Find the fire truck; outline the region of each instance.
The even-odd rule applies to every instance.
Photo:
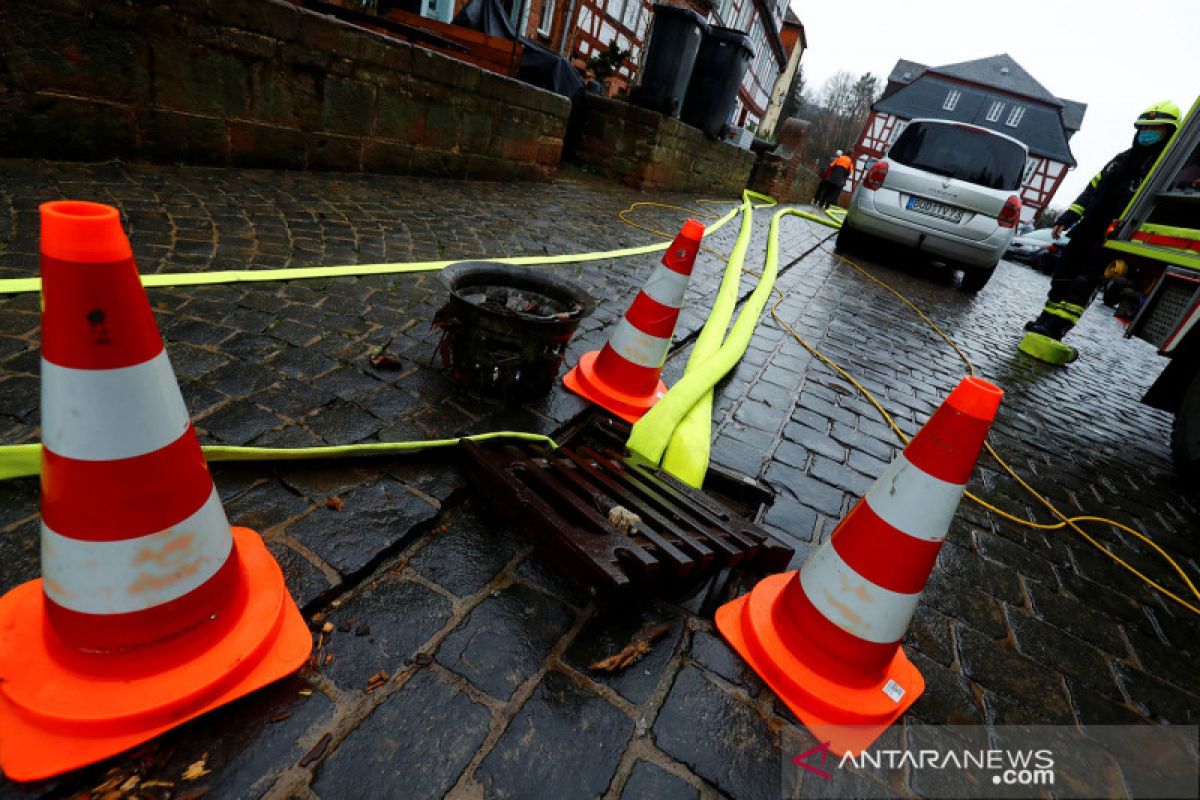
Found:
[[[1106,244],[1117,260],[1109,267],[1134,293],[1136,311],[1125,336],[1135,336],[1156,346],[1170,361],[1143,398],[1145,404],[1175,413],[1171,447],[1178,471],[1184,478],[1200,479],[1200,115],[1200,99],[1196,100],[1177,133],[1115,226]]]

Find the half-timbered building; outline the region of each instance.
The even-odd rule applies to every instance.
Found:
[[[1068,142],[1081,125],[1087,105],[1053,95],[1007,54],[933,68],[901,59],[892,70],[882,97],[876,101],[853,152],[855,170],[848,188],[854,187],[873,161],[880,158],[910,120],[920,118],[959,120],[1008,134],[1024,143],[1030,149],[1021,190],[1022,219],[1030,221],[1050,203],[1068,169],[1077,165]]]

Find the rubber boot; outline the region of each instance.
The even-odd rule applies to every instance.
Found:
[[[1025,324],[1024,329],[1028,332],[1039,334],[1055,340],[1061,340],[1069,330],[1074,327],[1073,323],[1060,316],[1043,311],[1038,318]]]

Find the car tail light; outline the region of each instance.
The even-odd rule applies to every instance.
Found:
[[[999,226],[1010,228],[1015,227],[1020,218],[1021,202],[1017,195],[1012,195],[1006,202],[998,217]]]
[[[863,183],[863,187],[868,190],[873,191],[880,189],[882,187],[888,171],[888,166],[887,162],[881,161],[873,165],[864,178]]]

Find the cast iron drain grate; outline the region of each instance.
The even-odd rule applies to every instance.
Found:
[[[535,443],[482,445],[466,440],[461,443],[470,473],[484,497],[512,523],[518,525],[551,562],[598,600],[615,600],[648,591],[668,592],[725,567],[745,565],[772,572],[786,569],[794,550],[772,538],[765,530],[710,497],[662,471],[636,462],[616,448],[583,443],[564,445],[554,449]],[[571,439],[608,439],[603,428],[598,437],[578,436]]]

